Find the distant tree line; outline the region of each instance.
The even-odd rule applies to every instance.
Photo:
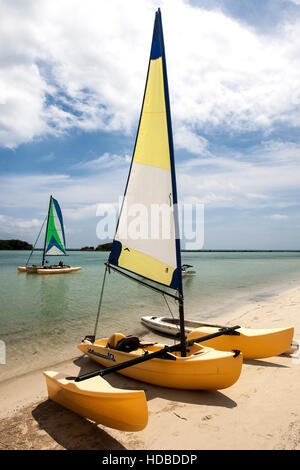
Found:
[[[112,243],[107,243],[105,244],[99,245],[95,248],[92,246],[86,246],[81,248],[81,251],[110,251],[112,247]]]
[[[32,250],[33,246],[25,241],[24,241],[16,239],[12,239],[8,240],[0,240],[0,250]]]

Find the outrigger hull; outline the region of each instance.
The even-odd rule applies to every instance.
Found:
[[[294,327],[273,329],[251,329],[241,327],[240,329],[236,330],[239,335],[225,335],[214,338],[206,342],[205,344],[210,347],[215,348],[221,351],[228,351],[234,349],[239,349],[243,354],[244,359],[257,359],[271,357],[279,355],[285,352],[291,347],[294,331]],[[213,327],[201,327],[190,333],[187,338],[189,340],[210,334],[211,334],[219,330]]]
[[[38,270],[43,269],[43,266],[36,266],[32,265],[34,266],[19,266],[18,269],[19,272],[25,272],[31,274],[37,274],[38,272]]]
[[[19,272],[26,272],[26,266],[20,266],[17,268]]]
[[[240,327],[233,335],[225,335],[214,338],[205,343],[206,346],[222,351],[240,350],[243,354],[244,359],[255,359],[271,357],[287,352],[291,349],[294,332],[294,327],[271,329],[253,329]],[[165,317],[144,316],[141,320],[144,325],[154,330],[167,334],[174,335],[178,335],[179,327],[179,320]],[[225,326],[218,325],[210,325],[187,319],[184,323],[188,340],[215,333]]]
[[[100,377],[95,377],[82,382],[76,382],[73,380],[66,380],[65,375],[52,371],[45,371],[44,374],[46,380],[49,398],[57,403],[78,414],[99,424],[124,431],[140,431],[146,427],[148,420],[148,410],[144,390],[132,390],[118,389],[111,386],[107,381]]]
[[[77,267],[65,266],[62,267],[56,266],[52,268],[49,267],[45,268],[42,266],[19,266],[18,269],[19,272],[24,272],[32,274],[39,274],[43,275],[48,274],[64,274],[76,272],[82,269],[81,267]]]
[[[170,353],[167,359],[163,358],[154,358],[146,362],[128,367],[118,372],[124,375],[137,380],[159,386],[178,389],[195,390],[215,390],[224,389],[234,384],[238,379],[240,375],[242,367],[242,354],[236,354],[233,352],[223,352],[214,350],[197,344],[189,347],[188,357],[180,357],[178,353]],[[147,350],[149,354],[163,348],[163,344],[157,344],[141,348],[129,353],[117,350],[106,346],[108,342],[108,338],[96,340],[93,344],[89,340],[85,340],[77,347],[84,353],[97,362],[107,367],[121,363],[144,355]]]
[[[76,272],[82,269],[80,268],[82,267],[57,267],[53,268],[45,268],[39,269],[38,268],[37,273],[41,275],[50,274],[66,274]]]

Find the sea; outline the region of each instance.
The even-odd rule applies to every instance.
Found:
[[[29,255],[29,251],[0,251],[0,381],[2,381],[76,357],[80,354],[77,346],[86,335],[93,334],[106,262],[108,256],[108,252],[70,251],[65,263],[74,266],[81,266],[82,270],[73,274],[57,275],[37,275],[18,272],[17,267],[24,266]],[[297,286],[300,282],[300,252],[182,252],[182,263],[192,265],[196,274],[183,279],[185,310],[185,318],[208,321],[248,303],[260,302],[268,299],[284,290]],[[178,311],[176,301],[111,271],[106,278],[103,299],[97,332],[97,337],[106,337],[115,332],[143,336],[147,331],[140,321],[143,315],[176,316]],[[41,252],[34,252],[31,263],[41,264]]]

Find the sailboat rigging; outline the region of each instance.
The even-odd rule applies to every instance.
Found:
[[[186,356],[185,338],[183,322],[184,315],[179,228],[178,223],[177,194],[172,127],[164,43],[160,9],[158,9],[155,20],[147,76],[142,106],[131,165],[125,191],[123,203],[129,207],[137,202],[147,209],[148,217],[153,206],[171,206],[169,233],[169,239],[162,238],[162,226],[155,227],[155,232],[160,234],[160,238],[136,239],[122,235],[128,223],[128,217],[122,208],[108,262],[108,266],[116,270],[124,270],[129,275],[134,274],[150,280],[155,285],[157,290],[169,294],[161,288],[165,286],[173,292],[173,296],[178,300],[181,331],[181,350],[182,356]],[[150,227],[148,232],[152,233]]]
[[[68,265],[64,265],[61,260],[59,264],[55,265],[46,266],[46,256],[68,256],[66,252],[66,245],[64,227],[62,214],[60,206],[57,200],[51,196],[50,197],[47,217],[44,221],[40,230],[25,267],[18,267],[19,272],[23,272],[41,274],[59,274],[79,271],[82,267],[72,267]],[[42,260],[41,265],[29,265],[29,261],[31,257],[39,238],[46,220],[47,220],[44,242]]]
[[[180,355],[172,358],[176,361],[179,357],[188,363],[191,356],[191,349],[187,352],[184,324],[184,304],[177,206],[177,194],[169,94],[161,15],[159,8],[156,13],[146,83],[136,139],[122,206],[105,272],[111,269],[161,293],[173,296],[178,302],[180,325],[180,342],[175,349],[180,351]],[[164,239],[161,225],[154,227],[154,232],[161,236],[138,238],[130,234],[127,228],[132,220],[128,214],[131,210],[124,210],[138,203],[146,208],[148,215],[154,205],[171,207],[170,216],[169,237]],[[78,348],[102,364],[107,365],[106,357],[112,357],[119,363],[123,358],[118,356],[118,340],[122,342],[125,351],[130,353],[130,344],[135,342],[129,337],[125,348],[124,335],[117,333],[110,338],[96,341],[96,327],[93,335],[87,335]],[[202,383],[188,379],[186,385],[177,379],[173,381],[176,388],[206,388],[205,379]],[[240,372],[242,359],[236,360],[233,353],[229,353],[234,364],[232,376],[227,383],[233,384]],[[162,351],[163,346],[146,346],[139,342],[134,343],[140,347],[134,349],[132,354],[138,354],[137,349],[147,354],[153,352],[153,348]],[[157,378],[151,379],[149,370],[145,370],[142,380],[160,384],[165,381]],[[134,367],[124,370],[124,373],[134,377]],[[96,324],[98,323],[101,304],[100,302]],[[157,224],[162,224],[162,219],[155,219]],[[158,359],[164,364],[169,361]],[[161,356],[159,351],[156,357]],[[103,295],[103,283],[101,296]],[[197,349],[194,344],[193,349]]]
[[[217,351],[197,343],[197,338],[186,342],[184,330],[184,302],[182,284],[181,263],[177,208],[177,195],[171,118],[161,15],[160,8],[156,13],[144,97],[132,159],[123,202],[110,254],[105,268],[94,334],[86,337],[77,347],[84,353],[107,368],[87,375],[63,378],[54,372],[45,372],[49,397],[55,401],[85,417],[118,429],[129,430],[139,430],[146,426],[148,417],[146,399],[139,391],[134,391],[129,397],[126,390],[114,389],[114,394],[102,377],[116,371],[134,379],[160,386],[189,390],[213,390],[226,388],[234,384],[240,376],[242,365],[242,354],[238,351]],[[97,325],[99,319],[106,275],[111,269],[160,293],[170,295],[178,301],[181,332],[179,343],[171,346],[141,341],[137,337],[114,333],[108,338],[96,339]],[[170,207],[170,237],[137,238],[126,231],[127,222],[131,220],[126,211],[126,207],[131,207],[137,203],[141,205],[150,213],[152,204]],[[224,328],[213,335],[219,336],[233,333],[239,326]],[[157,221],[156,232],[162,234],[161,227]],[[202,342],[211,339],[210,335],[201,339]],[[129,401],[124,404],[124,392]],[[121,410],[116,404],[124,405]]]

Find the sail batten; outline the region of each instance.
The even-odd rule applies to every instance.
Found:
[[[123,203],[109,260],[110,264],[182,292],[180,249],[177,210],[177,198],[171,120],[161,18],[159,9],[156,15],[144,97],[133,155]]]

